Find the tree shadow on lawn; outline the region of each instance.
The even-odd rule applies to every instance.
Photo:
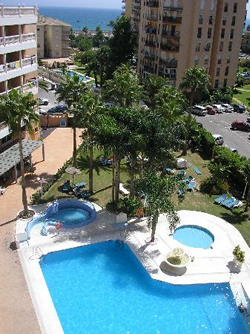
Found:
[[[228,212],[222,212],[221,214],[221,218],[232,224],[240,224],[245,223],[249,216],[250,215],[246,212],[244,212],[241,210],[239,211],[231,211],[227,213]]]

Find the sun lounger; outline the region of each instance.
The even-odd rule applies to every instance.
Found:
[[[86,187],[86,182],[80,182],[76,184],[75,187],[79,188],[83,188]]]
[[[130,192],[125,188],[124,187],[122,183],[120,183],[119,186],[119,190],[122,195],[126,196],[130,194]]]
[[[214,200],[214,203],[218,204],[222,204],[220,203],[224,201],[228,198],[226,194],[222,194],[222,195]]]
[[[169,176],[170,175],[174,173],[173,171],[174,170],[170,168],[166,168],[166,172]]]
[[[198,168],[194,168],[194,172],[198,175],[202,175],[202,173]]]
[[[70,181],[68,180],[64,182],[62,189],[63,192],[69,192],[71,189]]]
[[[185,194],[185,191],[183,186],[180,186],[177,192],[178,196],[178,198],[183,198]]]
[[[189,177],[182,180],[184,182],[188,184],[193,180],[194,180],[194,177],[190,175]]]
[[[232,209],[236,207],[238,206],[236,205],[238,205],[240,201],[236,199],[233,199],[235,200],[231,202],[228,206],[228,208]]]
[[[235,200],[235,198],[233,197],[231,197],[227,199],[226,200],[221,202],[220,205],[221,205],[227,208],[230,208],[230,206]]]
[[[177,175],[177,177],[181,177],[185,176],[186,172],[184,170],[180,170]]]
[[[196,182],[195,181],[191,181],[188,186],[187,190],[190,191],[194,191],[196,184]]]
[[[87,190],[83,190],[78,187],[75,187],[73,190],[74,194],[78,197],[85,199],[88,199],[91,195],[91,193]]]

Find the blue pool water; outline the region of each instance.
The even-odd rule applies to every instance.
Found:
[[[209,249],[212,244],[214,241],[214,237],[211,232],[208,231],[208,230],[198,226],[190,225],[185,225],[187,226],[183,226],[176,229],[173,235],[173,238],[179,242],[183,244],[191,247],[198,248]]]
[[[85,82],[89,81],[90,77],[82,75],[81,73],[77,73],[73,71],[69,70],[68,69],[67,74],[72,77],[74,76],[78,76],[80,79],[80,81],[84,81]],[[60,70],[56,70],[55,72],[61,74],[62,74],[64,73]]]
[[[78,208],[62,208],[49,219],[52,221],[61,221],[63,225],[63,227],[72,227],[75,225],[80,226],[78,225],[83,225],[82,223],[88,219],[89,219],[89,213],[86,211],[82,209]]]
[[[246,334],[241,316],[235,304],[229,284],[212,284],[188,286],[176,286],[152,280],[131,251],[128,246],[111,241],[49,254],[41,261],[41,267],[65,334],[157,334]]]

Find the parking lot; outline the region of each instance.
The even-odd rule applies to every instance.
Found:
[[[195,116],[195,118],[198,122],[202,123],[207,130],[213,134],[218,134],[224,137],[224,146],[237,149],[240,155],[244,155],[250,158],[250,147],[249,132],[241,131],[236,130],[234,131],[230,129],[232,122],[236,120],[242,120],[246,121],[247,117],[247,113],[241,114],[237,113],[233,112],[234,113],[226,113],[213,115],[199,116]]]

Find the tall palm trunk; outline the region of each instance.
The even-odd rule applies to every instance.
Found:
[[[191,121],[191,115],[193,104],[194,97],[194,93],[192,91],[190,94],[190,103],[188,112],[187,125],[185,136],[185,141],[184,148],[182,154],[182,155],[186,155],[187,154],[187,150],[189,145],[190,129]]]
[[[22,145],[22,133],[20,130],[18,138],[19,150],[20,158],[21,176],[22,196],[22,201],[24,210],[24,214],[27,215],[28,213],[28,204],[26,190],[26,185],[24,171],[24,163]]]
[[[155,240],[156,226],[157,228],[158,219],[159,215],[158,214],[154,214],[153,216],[151,230],[151,242],[154,242]]]
[[[76,162],[77,148],[76,133],[76,128],[74,124],[73,129],[73,166],[76,167]]]
[[[131,156],[131,160],[130,173],[130,197],[131,199],[134,195],[135,194],[134,189],[135,172],[136,158],[136,156]]]
[[[120,163],[121,159],[118,153],[115,157],[114,163],[115,167],[115,181],[114,179],[115,186],[114,202],[117,203],[118,203],[119,199],[119,192],[120,176]]]
[[[91,145],[89,149],[89,190],[92,195],[93,192],[93,146]]]

